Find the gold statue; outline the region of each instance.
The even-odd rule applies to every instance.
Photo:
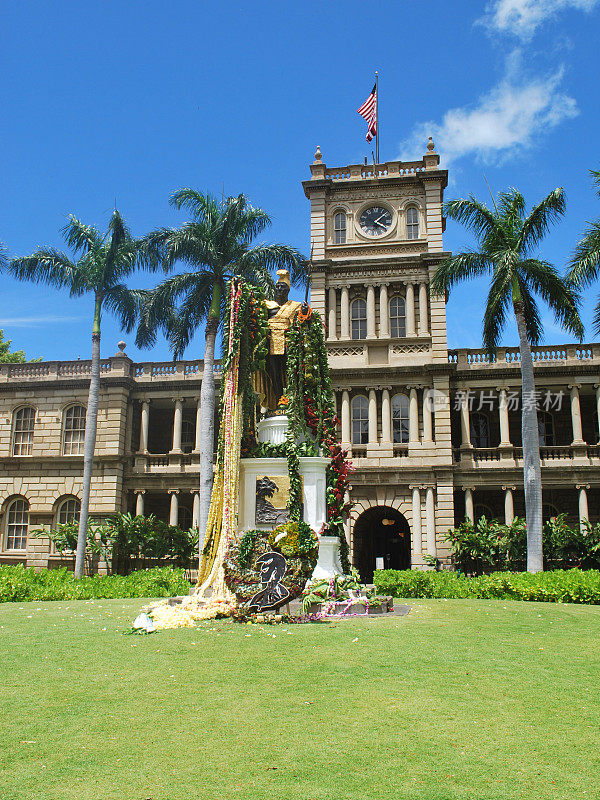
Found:
[[[286,383],[286,364],[285,353],[286,345],[285,336],[302,306],[300,302],[288,299],[291,284],[288,270],[282,269],[277,271],[278,280],[275,285],[275,299],[266,301],[269,317],[268,322],[270,330],[269,343],[269,356],[267,357],[266,372],[256,375],[255,388],[260,397],[263,408],[273,411],[277,409],[278,404],[284,392]]]

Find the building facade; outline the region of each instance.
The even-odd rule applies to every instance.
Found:
[[[430,555],[447,563],[449,555],[444,535],[463,518],[494,517],[509,521],[524,514],[520,420],[519,348],[500,348],[491,361],[482,350],[447,350],[445,300],[429,296],[428,284],[444,256],[442,202],[447,179],[431,141],[421,161],[327,168],[318,149],[303,187],[310,202],[313,271],[310,303],[323,317],[343,445],[348,448],[355,466],[351,490],[352,512],[346,528],[353,562],[367,581],[376,567],[420,568]],[[120,342],[118,354],[102,361],[98,435],[91,501],[92,513],[100,517],[119,511],[152,514],[186,528],[198,521],[199,454],[195,435],[203,361],[132,363]],[[0,364],[0,563],[21,563],[41,567],[62,562],[47,538],[33,532],[77,516],[81,494],[83,439],[90,361]],[[534,347],[541,443],[544,517],[566,512],[572,520],[600,521],[600,344]]]

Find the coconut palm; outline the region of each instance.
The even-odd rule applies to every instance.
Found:
[[[450,201],[444,205],[445,214],[470,229],[478,239],[479,249],[460,253],[444,261],[437,270],[431,284],[432,295],[442,296],[457,282],[489,274],[491,281],[483,322],[483,344],[491,355],[499,344],[511,305],[516,321],[519,338],[522,391],[522,435],[527,534],[527,570],[534,573],[543,569],[542,544],[542,505],[541,470],[535,386],[531,347],[539,343],[543,330],[536,295],[550,307],[558,323],[569,332],[581,339],[583,335],[583,327],[577,310],[578,300],[574,289],[564,282],[553,265],[537,257],[536,250],[551,224],[559,219],[565,212],[565,197],[562,188],[556,188],[527,214],[524,197],[515,189],[500,193],[492,211],[472,197]]]
[[[75,578],[83,575],[88,522],[91,479],[96,438],[100,379],[100,344],[102,311],[106,309],[115,315],[124,329],[129,332],[135,324],[138,305],[137,293],[127,288],[123,282],[137,267],[155,269],[160,263],[147,244],[133,238],[119,213],[116,209],[111,217],[106,234],[102,235],[96,228],[86,225],[72,215],[62,231],[66,242],[77,258],[73,260],[66,254],[54,248],[41,248],[29,256],[15,259],[8,264],[7,271],[18,279],[47,284],[59,288],[68,288],[71,296],[94,295],[91,373],[85,427],[83,481],[75,569]]]
[[[568,281],[581,288],[585,288],[600,278],[600,219],[588,225],[583,238],[576,247],[569,266]],[[595,334],[600,335],[600,294],[593,319],[593,326]],[[597,193],[600,198],[600,171],[590,170]]]
[[[190,212],[191,220],[178,229],[162,228],[147,236],[150,248],[161,248],[165,270],[181,262],[188,270],[169,277],[149,294],[141,315],[136,342],[139,346],[153,346],[159,328],[165,333],[174,358],[180,358],[200,325],[204,323],[205,341],[203,375],[200,392],[199,466],[200,470],[200,548],[205,532],[213,479],[213,454],[215,391],[213,366],[216,339],[224,300],[226,283],[235,275],[271,293],[273,286],[272,270],[276,268],[288,268],[293,283],[302,283],[305,277],[305,260],[297,250],[282,244],[252,244],[253,240],[271,224],[270,217],[261,209],[252,207],[243,194],[218,201],[213,196],[183,187],[171,196],[170,205]]]

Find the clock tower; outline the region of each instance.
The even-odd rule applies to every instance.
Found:
[[[349,450],[356,469],[350,499],[354,504],[347,530],[352,563],[358,567],[364,580],[371,580],[374,568],[418,568],[427,565],[427,555],[446,561],[449,555],[443,538],[454,521],[448,360],[444,298],[429,297],[429,283],[438,265],[448,254],[443,251],[443,193],[447,183],[447,171],[439,168],[439,156],[430,137],[423,160],[328,168],[318,147],[311,168],[311,179],[302,183],[311,208],[312,285],[310,302],[326,323],[327,347],[343,443]]]

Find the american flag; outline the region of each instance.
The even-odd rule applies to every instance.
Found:
[[[366,136],[367,142],[370,142],[374,136],[377,136],[377,85],[375,84],[369,96],[357,110],[357,112],[368,122],[368,128]]]

